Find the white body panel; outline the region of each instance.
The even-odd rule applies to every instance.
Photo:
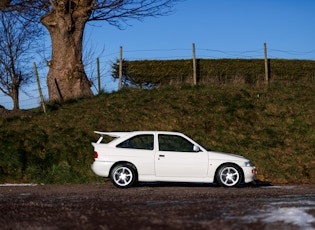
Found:
[[[208,153],[203,151],[197,152],[181,152],[157,151],[155,155],[156,155],[155,166],[155,175],[158,177],[199,177],[207,177],[208,169]]]
[[[93,143],[94,149],[98,156],[92,165],[92,169],[95,174],[104,177],[110,177],[110,171],[114,165],[120,162],[133,164],[136,169],[138,177],[138,181],[149,182],[157,181],[172,182],[205,182],[210,183],[214,182],[216,170],[223,164],[230,163],[238,165],[242,170],[244,174],[244,182],[248,183],[254,180],[256,172],[255,167],[244,164],[250,161],[242,156],[208,151],[194,141],[183,134],[175,132],[145,131],[138,131],[136,132],[94,132],[102,136],[97,142]],[[158,134],[167,135],[177,135],[184,138],[199,148],[200,151],[183,152],[169,151],[160,151],[158,143]],[[116,148],[118,144],[134,136],[143,134],[147,134],[154,135],[154,145],[152,150],[124,148]],[[117,138],[106,144],[101,143],[104,134]]]

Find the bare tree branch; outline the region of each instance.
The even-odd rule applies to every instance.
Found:
[[[49,70],[47,78],[47,82],[50,100],[57,100],[71,99],[86,96],[92,96],[91,84],[85,73],[82,57],[82,44],[84,29],[87,23],[93,21],[100,21],[107,22],[111,25],[121,28],[129,24],[129,20],[142,20],[147,17],[154,17],[168,15],[172,12],[174,4],[183,0],[10,0],[5,0],[1,2],[0,11],[6,11],[16,15],[15,17],[26,19],[33,22],[35,21],[40,22],[44,25],[49,32],[52,44],[52,59],[49,63]]]
[[[0,12],[0,90],[6,95],[12,98],[14,106],[14,109],[19,109],[19,103],[18,99],[19,91],[21,87],[29,82],[31,75],[27,67],[28,61],[31,57],[28,52],[32,49],[32,44],[34,44],[34,37],[40,34],[39,30],[36,29],[38,24],[34,25],[31,21],[25,20],[24,22],[21,18],[10,17],[13,15],[9,12]],[[26,57],[27,55],[27,62],[25,66]]]

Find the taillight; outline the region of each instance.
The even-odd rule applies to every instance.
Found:
[[[98,153],[96,152],[94,152],[94,158],[98,158]]]

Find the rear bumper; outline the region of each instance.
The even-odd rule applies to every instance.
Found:
[[[111,167],[113,164],[112,162],[96,161],[95,160],[91,166],[92,171],[97,175],[100,176],[105,177],[109,177],[109,175]]]

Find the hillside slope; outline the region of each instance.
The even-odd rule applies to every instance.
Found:
[[[224,85],[191,87],[187,86],[147,90],[127,89],[110,94],[106,93],[92,98],[75,101],[60,105],[56,104],[50,106],[47,115],[37,112],[32,117],[0,119],[0,183],[9,182],[63,183],[82,183],[103,181],[91,173],[90,166],[93,161],[93,149],[90,142],[97,140],[93,130],[108,131],[154,130],[180,131],[216,151],[230,152],[243,155],[251,159],[258,169],[258,179],[274,183],[315,183],[315,85],[291,85],[274,85],[267,89],[263,88],[242,86],[238,87]]]

